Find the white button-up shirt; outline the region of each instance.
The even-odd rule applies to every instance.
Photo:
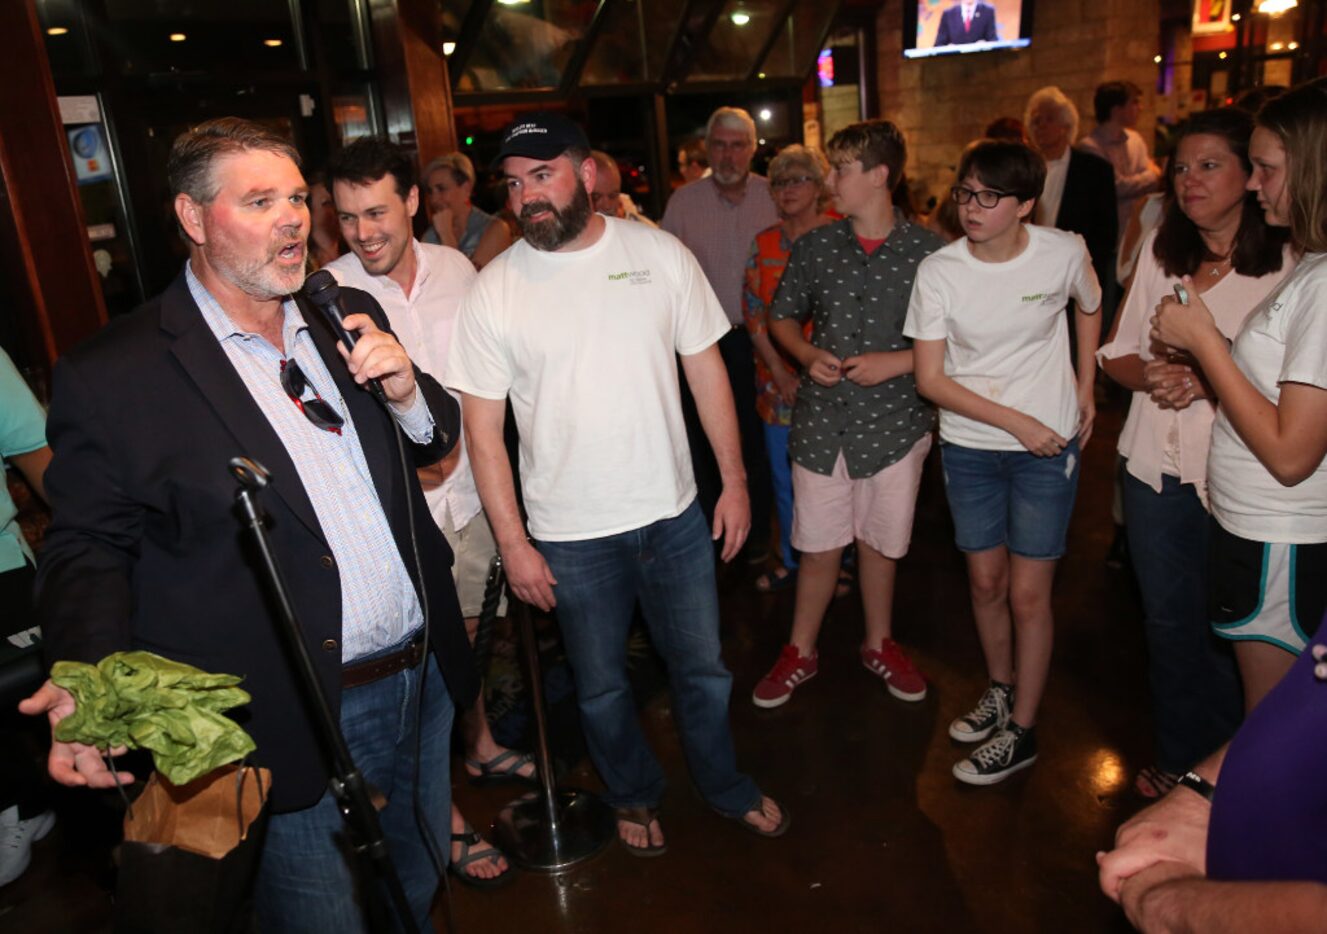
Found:
[[[441,381],[461,300],[477,275],[472,264],[460,251],[440,245],[424,244],[412,239],[411,245],[417,261],[416,277],[408,296],[391,277],[370,275],[354,252],[343,255],[326,267],[341,284],[366,291],[378,301],[403,347],[418,367]],[[449,515],[453,528],[459,530],[480,513],[482,507],[461,437],[457,443],[460,458],[445,480],[438,465],[420,470],[420,479],[430,511],[440,528],[445,527]]]

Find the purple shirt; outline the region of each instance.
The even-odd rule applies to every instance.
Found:
[[[1219,775],[1211,813],[1207,844],[1207,872],[1210,879],[1224,881],[1312,881],[1327,883],[1327,682],[1314,677],[1313,644],[1325,644],[1321,635],[1308,646],[1285,677],[1252,712],[1231,743]]]
[[[744,325],[741,300],[748,252],[756,235],[779,221],[767,179],[748,173],[743,199],[735,205],[721,195],[712,176],[700,179],[674,192],[669,201],[661,224],[662,228],[680,239],[696,256],[730,323],[736,326]]]

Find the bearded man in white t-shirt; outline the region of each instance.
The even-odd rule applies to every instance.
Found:
[[[681,739],[696,787],[714,811],[763,836],[778,836],[788,829],[789,815],[738,769],[727,714],[732,679],[721,660],[712,540],[721,540],[723,561],[738,553],[750,529],[750,510],[732,395],[716,343],[730,326],[696,259],[675,237],[652,228],[593,213],[590,205],[597,169],[582,129],[558,114],[526,115],[506,130],[497,161],[507,180],[510,207],[521,223],[524,238],[484,269],[463,302],[444,381],[462,394],[467,443],[481,499],[492,525],[514,595],[548,612],[555,608],[575,680],[586,743],[617,815],[619,839],[632,855],[657,856],[667,846],[656,813],[664,788],[663,771],[644,740],[627,675],[627,639],[634,606],[639,600],[654,645],[666,664]],[[678,355],[724,481],[710,528],[699,507],[681,412]],[[521,472],[530,539],[518,510],[503,434],[506,401],[510,398],[520,437]]]

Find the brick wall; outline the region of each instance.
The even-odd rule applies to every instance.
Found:
[[[1028,49],[912,60],[902,58],[902,4],[917,0],[885,0],[876,21],[879,115],[897,122],[907,134],[910,144],[908,174],[937,195],[948,188],[962,148],[999,115],[1022,118],[1027,97],[1041,86],[1058,85],[1080,110],[1080,135],[1094,127],[1091,102],[1094,88],[1104,80],[1130,79],[1144,89],[1143,113],[1138,129],[1147,141],[1152,138],[1157,67],[1152,58],[1159,50],[1159,4],[1157,0],[1046,0],[1037,3],[1032,44]]]

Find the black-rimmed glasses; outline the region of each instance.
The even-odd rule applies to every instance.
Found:
[[[344,422],[343,417],[313,389],[295,360],[284,358],[281,362],[280,379],[282,388],[310,422],[316,427],[339,435]],[[314,399],[302,399],[307,388],[312,390]]]
[[[795,177],[786,177],[775,179],[770,181],[770,187],[775,190],[779,190],[802,185],[815,181],[814,177],[809,175],[803,175]]]
[[[1013,193],[989,189],[974,190],[961,186],[952,186],[950,192],[951,198],[956,204],[961,205],[967,204],[970,200],[975,199],[980,207],[988,209],[996,207],[1001,198],[1011,196]]]

